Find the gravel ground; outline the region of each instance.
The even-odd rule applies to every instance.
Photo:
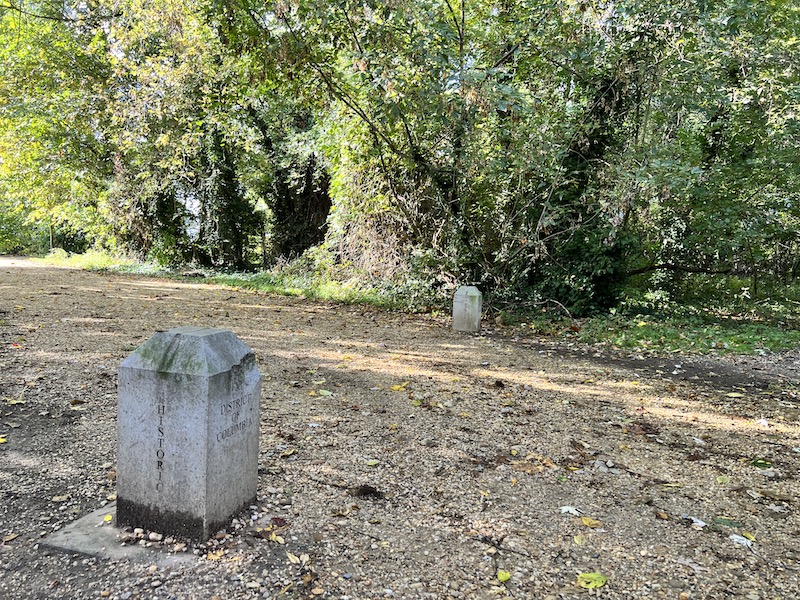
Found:
[[[511,329],[486,330],[480,335],[453,334],[446,320],[242,292],[197,282],[181,282],[47,268],[22,259],[0,259],[0,598],[562,598],[709,598],[792,599],[800,597],[800,519],[799,515],[800,411],[795,355],[726,359],[638,356],[526,338]],[[41,547],[42,537],[115,499],[116,372],[121,360],[156,331],[189,324],[231,329],[255,351],[263,376],[258,502],[214,538],[201,544],[161,536],[159,532],[125,532],[118,543],[161,547],[164,559],[150,563],[106,560],[62,553]],[[578,575],[600,573],[599,588]]]

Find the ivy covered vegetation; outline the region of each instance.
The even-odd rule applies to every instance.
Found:
[[[565,307],[571,317],[626,306],[640,313],[689,305],[774,315],[798,297],[793,292],[800,268],[800,8],[794,0],[618,0],[611,2],[568,0],[282,0],[46,1],[6,0],[0,3],[0,253],[41,253],[53,248],[123,252],[165,264],[237,272],[252,282],[306,278],[420,307],[440,305],[460,283],[480,285],[495,311]]]

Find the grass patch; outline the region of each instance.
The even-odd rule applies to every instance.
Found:
[[[279,295],[301,297],[314,300],[339,302],[350,304],[367,304],[386,309],[401,309],[406,307],[400,300],[401,296],[396,289],[365,286],[356,280],[337,281],[295,268],[279,267],[272,270],[253,273],[231,272],[216,272],[204,269],[193,270],[185,268],[173,270],[163,268],[154,263],[145,263],[129,257],[119,256],[92,250],[82,254],[72,254],[57,248],[44,257],[32,259],[46,265],[94,271],[101,271],[163,277],[194,281],[197,274],[201,274],[203,282]]]
[[[638,315],[632,318],[610,316],[596,318],[586,323],[579,333],[579,340],[591,342],[604,341],[618,347],[647,350],[660,350],[668,352],[725,353],[749,354],[768,351],[778,351],[790,349],[800,343],[800,330],[789,328],[785,325],[740,320],[729,317],[684,317],[658,318]]]
[[[380,289],[367,287],[354,280],[340,281],[325,280],[307,274],[285,273],[265,271],[253,274],[243,273],[214,274],[207,278],[208,282],[244,289],[281,295],[301,297],[314,300],[329,301],[350,304],[367,304],[386,309],[394,309],[403,308],[394,297],[381,293]]]
[[[590,344],[602,344],[616,348],[654,353],[753,354],[788,350],[800,344],[800,332],[795,321],[767,321],[709,314],[687,315],[618,315],[608,314],[574,321],[562,316],[549,317],[545,315],[532,318],[524,325],[536,334],[568,339]]]
[[[130,257],[112,254],[95,250],[90,250],[81,254],[73,254],[60,249],[54,249],[45,257],[31,259],[37,262],[48,265],[93,271],[103,271],[149,275],[164,275],[165,273],[156,263],[146,263]]]

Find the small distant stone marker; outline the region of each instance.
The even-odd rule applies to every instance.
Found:
[[[172,535],[184,535],[194,539],[205,539],[228,524],[232,516],[256,500],[258,475],[259,419],[261,380],[253,352],[230,331],[195,327],[181,327],[154,335],[121,363],[119,375],[117,483],[117,523]]]
[[[480,325],[482,309],[482,294],[475,286],[462,286],[455,292],[453,307],[453,328],[455,331],[472,332],[476,332],[480,331]]]

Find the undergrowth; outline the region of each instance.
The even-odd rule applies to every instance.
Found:
[[[149,275],[164,275],[165,271],[155,263],[141,261],[128,256],[112,254],[95,250],[90,250],[80,254],[69,253],[61,249],[53,249],[46,257],[31,259],[48,265],[93,271],[105,271]]]
[[[683,307],[674,313],[666,310],[641,312],[631,310],[619,311],[578,319],[550,310],[522,316],[503,313],[501,321],[529,331],[534,334],[591,344],[601,344],[609,347],[653,353],[675,353],[760,354],[787,350],[800,345],[800,321],[796,315],[783,311],[757,311],[753,309],[741,313],[694,307]]]

